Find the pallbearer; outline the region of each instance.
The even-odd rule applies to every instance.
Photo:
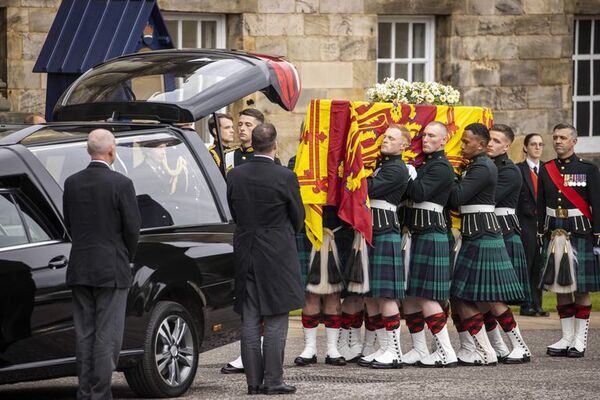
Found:
[[[520,236],[521,230],[516,214],[516,209],[522,182],[522,177],[520,171],[508,157],[507,152],[514,139],[514,133],[508,125],[496,124],[490,130],[490,139],[487,149],[488,156],[492,158],[497,168],[498,174],[498,181],[495,196],[496,205],[495,213],[499,222],[507,251],[524,293],[524,304],[530,303],[529,277],[526,256]],[[526,345],[520,338],[517,328],[512,332],[506,332],[512,344],[512,351],[509,351],[502,338],[497,321],[498,315],[494,315],[491,309],[483,315],[487,333],[500,361],[506,363],[520,363],[529,361],[531,355]],[[501,312],[508,312],[508,308]]]
[[[302,366],[317,362],[317,332],[318,326],[321,322],[325,325],[327,349],[325,363],[333,365],[345,365],[346,361],[338,349],[338,342],[343,321],[340,309],[340,294],[343,288],[343,273],[342,269],[352,245],[353,231],[351,227],[339,219],[337,215],[337,208],[332,206],[323,206],[323,243],[320,249],[311,248],[310,243],[305,236],[296,238],[300,254],[302,279],[305,290],[305,302],[302,311],[302,320],[304,335],[305,347],[301,354],[294,360],[295,364]]]
[[[538,234],[543,237],[545,253],[545,266],[542,279],[543,288],[557,294],[557,307],[561,321],[562,335],[561,340],[547,347],[547,353],[552,356],[583,357],[586,349],[591,307],[590,292],[600,291],[600,269],[597,258],[600,253],[600,211],[600,175],[596,166],[590,162],[580,158],[573,152],[577,139],[577,132],[572,125],[560,123],[553,128],[553,145],[558,157],[546,163],[541,169],[538,182]]]
[[[447,318],[439,302],[448,300],[450,287],[450,248],[448,234],[448,227],[444,212],[454,177],[453,169],[443,151],[447,140],[447,127],[439,122],[431,122],[425,128],[422,135],[422,144],[425,160],[417,170],[416,179],[409,181],[406,195],[411,204],[411,212],[407,219],[411,237],[410,257],[404,259],[409,263],[406,296],[402,301],[404,314],[413,342],[413,349],[404,355],[403,360],[405,364],[417,364],[426,367],[450,367],[458,365],[456,355],[451,345],[446,325]],[[434,336],[436,348],[435,353],[429,354],[424,328],[425,322]]]
[[[450,195],[449,202],[450,206],[458,208],[461,214],[461,230],[462,242],[455,264],[451,292],[461,319],[460,324],[468,332],[470,337],[461,336],[461,347],[470,349],[479,357],[470,357],[462,363],[494,365],[498,363],[497,356],[483,328],[484,319],[477,305],[490,306],[504,330],[518,336],[518,329],[512,313],[505,303],[523,300],[522,289],[502,240],[501,229],[494,212],[495,201],[494,196],[497,184],[497,169],[493,162],[485,153],[490,137],[486,125],[474,123],[467,126],[462,136],[462,149],[463,157],[470,161],[460,181],[455,183]],[[462,343],[466,340],[472,340],[468,346]],[[462,357],[459,352],[458,357],[460,362]]]
[[[401,158],[403,150],[410,144],[410,134],[405,126],[391,125],[385,132],[381,147],[382,159],[379,167],[371,177],[367,178],[369,198],[373,216],[373,248],[369,247],[369,276],[370,294],[365,299],[367,310],[371,316],[374,310],[378,310],[381,316],[376,335],[381,347],[374,354],[364,355],[358,363],[363,366],[370,366],[374,368],[400,368],[402,364],[402,356],[400,344],[400,315],[397,300],[404,298],[404,275],[401,251],[401,235],[396,211],[408,182],[408,170]]]

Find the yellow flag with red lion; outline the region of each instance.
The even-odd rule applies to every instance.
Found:
[[[395,104],[391,103],[374,103],[328,100],[312,100],[305,119],[305,127],[296,157],[295,171],[298,177],[301,194],[306,214],[305,225],[308,238],[315,247],[320,248],[322,241],[322,206],[327,205],[337,206],[339,218],[349,223],[371,243],[372,230],[366,179],[374,170],[379,159],[382,136],[389,125],[394,123],[404,125],[410,130],[412,139],[409,147],[403,154],[404,161],[418,167],[424,159],[421,144],[421,132],[430,121],[438,121],[447,124],[449,135],[445,150],[448,158],[456,170],[462,165],[461,140],[463,129],[471,123],[480,122],[491,128],[493,120],[490,108],[475,107]]]

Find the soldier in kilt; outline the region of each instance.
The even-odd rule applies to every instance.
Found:
[[[557,308],[560,318],[562,333],[561,340],[547,347],[547,354],[554,356],[583,357],[586,349],[591,307],[591,299],[589,293],[600,290],[600,267],[597,257],[600,252],[600,211],[600,173],[594,164],[578,157],[573,151],[577,140],[577,132],[573,126],[561,123],[553,128],[553,146],[558,158],[544,164],[540,171],[538,182],[538,236],[543,239],[544,257],[544,270],[541,284],[544,289],[557,294]]]
[[[333,365],[345,365],[346,360],[338,349],[340,335],[340,331],[348,317],[340,314],[340,294],[343,288],[342,279],[342,267],[348,258],[353,237],[353,229],[337,217],[337,208],[326,205],[323,209],[324,244],[320,250],[314,251],[304,229],[296,237],[296,241],[301,270],[302,283],[305,288],[305,302],[302,312],[302,320],[304,335],[305,347],[303,351],[294,361],[296,365],[303,366],[317,362],[317,330],[319,323],[323,322],[326,328],[327,346],[326,363]],[[293,170],[295,165],[295,155],[288,161],[288,168]],[[304,121],[299,131],[304,132]],[[362,324],[362,315],[358,330]],[[355,320],[349,323],[356,325]]]
[[[520,337],[515,320],[506,302],[523,301],[522,289],[507,252],[502,238],[500,226],[494,213],[495,206],[495,192],[497,184],[497,169],[493,162],[485,153],[490,137],[487,127],[479,123],[474,123],[467,126],[462,136],[462,155],[470,161],[460,181],[454,183],[449,199],[450,207],[459,208],[461,215],[461,228],[462,244],[457,254],[451,288],[451,295],[463,329],[469,332],[469,337],[460,334],[461,348],[470,350],[477,355],[466,360],[461,360],[461,352],[457,354],[460,363],[496,365],[498,360],[495,352],[483,328],[484,318],[477,305],[489,306],[504,330]],[[463,340],[470,340],[469,344],[462,344]]]
[[[402,364],[402,355],[400,345],[400,314],[397,300],[404,298],[404,274],[401,250],[401,235],[397,215],[397,207],[401,200],[409,178],[407,168],[401,158],[403,150],[407,147],[411,140],[408,128],[398,125],[390,125],[384,134],[381,149],[382,159],[378,169],[367,179],[368,191],[373,218],[373,247],[369,249],[369,281],[370,291],[365,299],[367,310],[371,317],[374,310],[378,310],[381,317],[381,328],[377,327],[377,339],[381,347],[375,353],[363,356],[359,361],[359,365],[377,368],[400,368]]]
[[[448,226],[444,212],[454,177],[453,169],[444,153],[448,133],[445,125],[439,122],[431,122],[424,129],[422,135],[422,148],[426,155],[424,163],[417,169],[416,179],[409,181],[406,193],[408,200],[412,203],[410,216],[407,221],[410,231],[410,248],[404,250],[410,254],[403,259],[408,265],[406,297],[402,300],[403,312],[412,339],[413,349],[403,355],[403,362],[410,365],[415,364],[425,367],[452,367],[457,365],[456,355],[451,345],[446,325],[447,316],[440,303],[449,299],[450,283],[450,246],[448,238]],[[434,353],[429,354],[424,328],[426,322],[434,338],[437,347]]]
[[[332,206],[323,206],[323,221],[324,235],[323,244],[320,249],[313,249],[305,235],[297,235],[297,242],[301,266],[302,282],[305,288],[305,300],[302,312],[302,320],[304,335],[305,347],[301,354],[294,359],[295,365],[304,366],[317,362],[317,332],[318,324],[322,321],[326,328],[327,350],[325,360],[327,364],[339,366],[346,364],[345,358],[341,355],[338,349],[338,344],[342,322],[342,316],[340,310],[340,297],[343,287],[343,267],[349,255],[354,234],[352,227],[340,220],[337,215],[337,208]]]
[[[502,230],[503,239],[508,253],[524,294],[523,304],[530,304],[530,295],[528,269],[524,248],[520,237],[521,229],[516,213],[516,209],[519,197],[522,181],[522,176],[519,170],[509,158],[507,152],[514,139],[514,133],[508,125],[496,124],[490,130],[490,139],[487,150],[488,155],[495,163],[498,173],[498,178],[495,196],[496,207],[495,213]],[[498,314],[489,309],[484,314],[484,318],[487,334],[500,362],[511,364],[529,362],[531,353],[523,341],[519,339],[520,335],[517,326],[512,332],[506,332],[512,345],[512,352],[508,349],[502,338],[497,321]],[[496,312],[504,313],[506,310],[496,308]]]

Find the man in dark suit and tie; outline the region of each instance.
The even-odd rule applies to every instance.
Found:
[[[275,164],[274,159],[277,148],[275,126],[267,123],[256,127],[252,133],[254,156],[250,162],[233,169],[227,176],[227,196],[233,218],[237,225],[234,237],[234,253],[236,265],[235,296],[234,308],[242,317],[242,356],[248,387],[248,394],[283,394],[294,393],[296,388],[283,382],[283,356],[288,327],[288,312],[303,307],[303,292],[295,236],[303,225],[304,213],[296,175],[286,168]],[[264,341],[262,351],[260,338],[261,320],[264,324]]]
[[[538,287],[540,280],[541,257],[536,238],[537,226],[537,181],[544,144],[541,135],[536,133],[532,133],[525,136],[524,143],[524,151],[526,154],[526,158],[523,162],[516,164],[522,175],[523,179],[517,207],[517,216],[522,228],[521,237],[526,255],[530,284],[530,288],[532,303],[528,304],[522,304],[520,314],[526,316],[548,316],[549,312],[542,310],[542,291]]]
[[[79,385],[77,399],[111,399],[111,375],[117,364],[122,342],[127,295],[132,280],[130,264],[133,260],[139,236],[140,220],[133,183],[129,178],[112,170],[110,166],[116,158],[116,145],[114,136],[108,130],[96,129],[88,135],[87,149],[92,159],[87,168],[67,178],[64,186],[63,205],[65,222],[72,239],[72,246],[67,273],[67,285],[72,288],[75,332],[77,337],[76,352]]]

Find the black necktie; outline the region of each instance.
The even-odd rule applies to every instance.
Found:
[[[538,174],[537,166],[534,166],[533,169],[534,172],[537,176]]]

